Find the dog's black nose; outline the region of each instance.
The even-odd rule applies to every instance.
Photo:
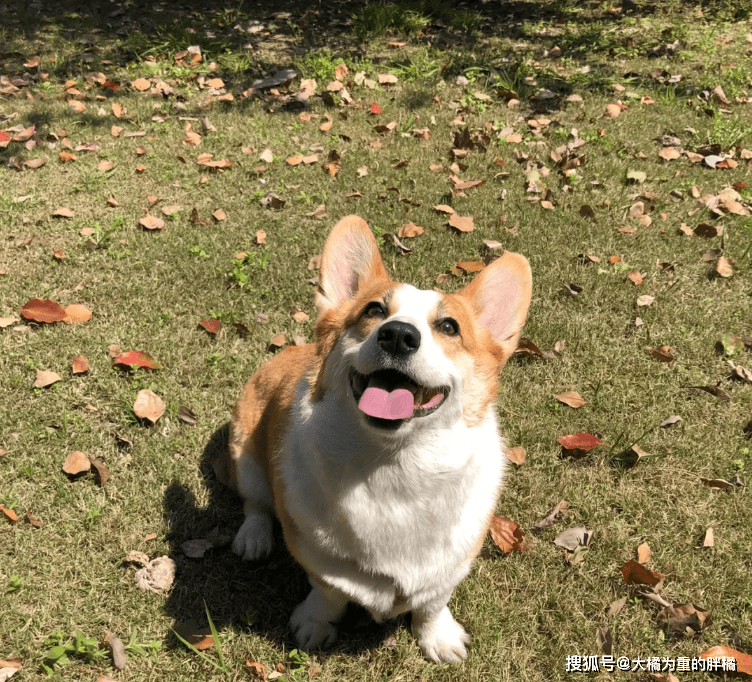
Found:
[[[378,332],[377,340],[380,347],[389,354],[396,357],[407,356],[417,351],[420,345],[421,337],[419,330],[414,326],[408,323],[399,321],[390,321],[381,326]]]

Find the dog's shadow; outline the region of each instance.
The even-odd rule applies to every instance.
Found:
[[[201,628],[207,625],[207,611],[220,634],[228,629],[255,633],[285,650],[296,648],[287,624],[294,607],[305,598],[310,588],[305,572],[294,560],[286,549],[279,524],[275,523],[274,537],[275,546],[269,558],[259,562],[244,561],[232,552],[230,544],[243,519],[241,500],[217,479],[213,472],[212,461],[228,448],[229,422],[217,430],[206,445],[201,461],[201,472],[208,495],[208,505],[200,506],[193,492],[185,485],[174,480],[165,492],[163,505],[171,556],[177,564],[176,577],[165,607],[166,611],[178,623],[193,619]],[[346,616],[340,625],[340,639],[329,652],[356,654],[379,646],[405,619],[376,624],[365,610],[351,604]],[[205,538],[217,544],[200,558],[186,557],[183,545],[186,541]],[[168,647],[182,646],[171,633],[165,640]]]

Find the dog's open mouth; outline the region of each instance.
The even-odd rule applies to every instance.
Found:
[[[373,419],[377,425],[387,425],[380,422],[392,422],[396,423],[416,417],[425,416],[437,410],[444,401],[449,392],[449,387],[430,387],[420,386],[409,376],[396,370],[386,369],[366,375],[350,370],[350,384],[356,401],[360,410]]]

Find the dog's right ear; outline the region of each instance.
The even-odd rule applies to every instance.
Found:
[[[364,220],[357,216],[351,215],[339,221],[333,229],[326,242],[321,261],[318,289],[316,295],[316,304],[320,313],[335,308],[355,295],[364,282],[376,279],[388,279],[375,238]]]

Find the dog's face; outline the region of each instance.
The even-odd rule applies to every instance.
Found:
[[[329,237],[323,254],[317,303],[320,314],[317,325],[318,365],[313,390],[314,401],[334,392],[350,413],[369,430],[391,438],[438,426],[448,428],[462,418],[470,427],[482,421],[497,394],[497,374],[514,349],[527,313],[531,292],[531,278],[526,259],[515,254],[506,254],[483,271],[469,286],[455,294],[443,294],[392,281],[385,272],[374,238],[363,221],[352,216],[340,222]]]

